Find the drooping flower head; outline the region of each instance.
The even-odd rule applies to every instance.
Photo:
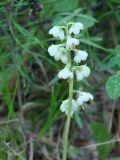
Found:
[[[77,50],[75,50],[75,55],[74,60],[76,63],[80,63],[81,61],[85,61],[87,59],[88,55],[89,54],[85,51]]]
[[[63,101],[60,107],[61,111],[64,112],[65,112],[66,116],[68,114],[69,100],[68,99],[64,101]],[[72,106],[71,117],[74,113],[75,112],[79,109],[79,107],[77,103],[73,98],[72,100]]]
[[[74,77],[73,72],[70,71],[67,66],[61,70],[58,74],[58,78],[62,79],[73,78]]]
[[[53,28],[49,30],[49,34],[52,35],[54,36],[52,37],[59,38],[61,40],[63,40],[65,37],[63,29],[59,26],[54,26]]]
[[[48,49],[49,55],[55,58],[56,61],[60,60],[61,54],[60,48],[59,45],[51,45]]]
[[[69,36],[67,39],[66,46],[67,49],[72,49],[74,46],[79,45],[79,40],[75,38],[73,38]]]
[[[84,102],[89,102],[87,101],[93,100],[93,95],[89,93],[85,92],[81,92],[80,91],[79,96],[76,100],[76,101],[79,106],[83,105]]]
[[[73,33],[73,34],[77,35],[81,32],[79,31],[84,29],[82,28],[84,28],[82,23],[78,22],[79,23],[73,23],[69,30],[69,34]]]
[[[90,74],[90,68],[86,65],[82,65],[78,67],[77,66],[76,72],[76,76],[78,81],[82,80],[84,77],[88,77]]]

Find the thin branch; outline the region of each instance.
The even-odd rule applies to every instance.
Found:
[[[81,147],[76,147],[70,146],[71,149],[88,149],[94,147],[96,147],[109,144],[115,142],[120,142],[118,138],[114,139],[113,139],[109,141],[106,141],[98,143],[92,144],[87,146]]]
[[[9,146],[9,143],[5,143],[4,141],[4,145],[7,146],[10,151],[12,151],[12,153],[16,156],[20,158],[20,160],[26,160],[21,156],[14,150],[12,150],[14,149]]]

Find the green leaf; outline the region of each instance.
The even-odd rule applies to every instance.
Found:
[[[56,16],[53,21],[53,25],[62,25],[70,21],[71,21],[72,17],[70,16],[62,17],[64,16]]]
[[[77,112],[75,115],[75,120],[79,128],[83,128],[82,120],[79,114]]]
[[[116,60],[118,67],[120,67],[120,45],[119,45],[115,48]]]
[[[101,144],[100,143],[108,141],[112,139],[112,136],[108,133],[107,129],[104,125],[104,124],[97,122],[92,122],[90,125],[90,127],[92,130],[93,135],[97,144]],[[101,160],[106,160],[112,148],[112,144],[107,144],[103,145],[97,146],[97,151],[98,149],[99,156]]]
[[[83,14],[79,14],[81,13],[75,15],[78,16],[80,19],[79,18],[80,22],[84,23],[83,24],[85,29],[90,27],[94,26],[97,21],[96,19],[91,16]]]
[[[110,2],[115,3],[120,3],[120,0],[110,0]]]
[[[75,9],[77,5],[77,0],[57,0],[57,2],[55,4],[55,10],[59,12],[65,12],[70,11]]]
[[[120,74],[115,74],[117,75],[114,75],[108,78],[110,79],[107,80],[106,87],[107,95],[112,99],[118,99],[116,98],[120,97]]]
[[[80,42],[81,42],[94,47],[102,50],[108,52],[112,52],[112,50],[110,49],[105,48],[98,44],[94,42],[90,41],[90,39],[86,38],[80,38]]]
[[[103,63],[100,64],[100,70],[102,71],[106,71],[116,66],[117,62],[116,57],[112,57],[112,59],[111,57],[108,63],[101,64]]]
[[[95,23],[98,22],[96,19],[91,16],[83,14],[80,13],[80,9],[79,10],[75,10],[72,14],[71,12],[66,13],[68,12],[64,13],[60,13],[59,16],[65,16],[64,20],[65,19],[64,21],[67,20],[66,22],[68,22],[68,19],[70,21],[74,21],[75,16],[76,18],[77,23],[79,21],[83,23],[84,27],[84,29],[86,29],[90,27],[94,26]]]

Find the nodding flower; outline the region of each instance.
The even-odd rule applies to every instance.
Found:
[[[49,34],[52,35],[54,36],[52,37],[59,38],[61,40],[63,40],[65,37],[63,29],[59,26],[54,26],[53,28],[49,30]]]
[[[82,66],[77,67],[76,72],[76,76],[78,81],[82,80],[84,77],[88,77],[90,74],[90,68],[89,67],[85,65],[80,65]]]
[[[69,36],[67,39],[66,46],[67,49],[72,49],[74,46],[79,45],[79,40],[75,38],[73,38]]]
[[[80,91],[79,96],[76,100],[76,101],[79,106],[83,105],[84,102],[89,102],[87,101],[93,100],[93,95],[90,93],[85,92],[81,92]]]
[[[85,61],[87,59],[88,55],[89,54],[85,51],[77,50],[75,50],[75,55],[74,60],[76,63],[80,63],[81,61]]]
[[[65,112],[66,116],[68,114],[69,100],[69,99],[65,100],[64,100],[60,106],[61,111],[64,112]],[[72,104],[71,117],[74,113],[75,112],[79,109],[79,107],[77,103],[73,98],[72,100]]]
[[[78,22],[79,23],[73,23],[69,30],[69,34],[74,33],[72,34],[78,35],[80,32],[81,29],[82,31],[84,27],[82,23]]]
[[[73,78],[74,77],[73,72],[71,72],[67,66],[61,70],[58,74],[58,78],[62,79]]]

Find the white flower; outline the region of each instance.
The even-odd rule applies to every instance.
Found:
[[[73,78],[74,75],[73,74],[66,66],[65,68],[61,70],[58,74],[58,78],[61,79]]]
[[[53,28],[49,30],[49,34],[52,35],[54,36],[52,37],[58,38],[62,40],[65,38],[64,32],[61,28],[60,26],[54,26]]]
[[[64,100],[61,105],[60,108],[62,112],[65,112],[66,116],[68,114],[69,100],[67,99],[68,100]],[[72,104],[71,117],[74,113],[75,112],[77,111],[79,106],[78,105],[74,99],[72,99]]]
[[[80,63],[82,61],[86,60],[88,56],[88,53],[86,51],[76,50],[75,52],[76,56],[75,54],[74,60],[76,63]]]
[[[61,52],[61,58],[60,56],[61,61],[65,64],[67,64],[68,60],[68,57],[67,52],[65,48],[60,48]]]
[[[89,93],[85,92],[80,92],[78,99],[76,101],[79,106],[83,105],[84,102],[88,102],[89,100],[93,100],[93,95]]]
[[[69,37],[67,38],[66,47],[68,49],[72,49],[75,45],[79,45],[79,40],[75,38]]]
[[[61,56],[61,61],[65,64],[67,64],[68,60],[67,54],[66,56],[65,54]]]
[[[55,58],[55,60],[58,60],[56,61],[60,60],[61,56],[61,53],[59,45],[51,45],[48,49],[49,55]]]
[[[80,32],[80,30],[83,30],[83,24],[79,22],[77,23],[73,23],[69,30],[69,34],[74,33],[76,35],[78,35]]]
[[[59,46],[61,45],[51,45],[48,49],[49,55],[55,58],[55,60],[58,60],[56,61],[60,60],[65,64],[67,64],[68,60],[67,52],[65,48],[61,47]]]
[[[90,100],[93,100],[93,95],[89,93],[85,92],[82,92],[81,94],[83,98],[83,101],[86,102]]]
[[[88,77],[90,74],[90,68],[85,65],[81,65],[76,71],[77,80],[79,81],[83,79],[84,77]]]

